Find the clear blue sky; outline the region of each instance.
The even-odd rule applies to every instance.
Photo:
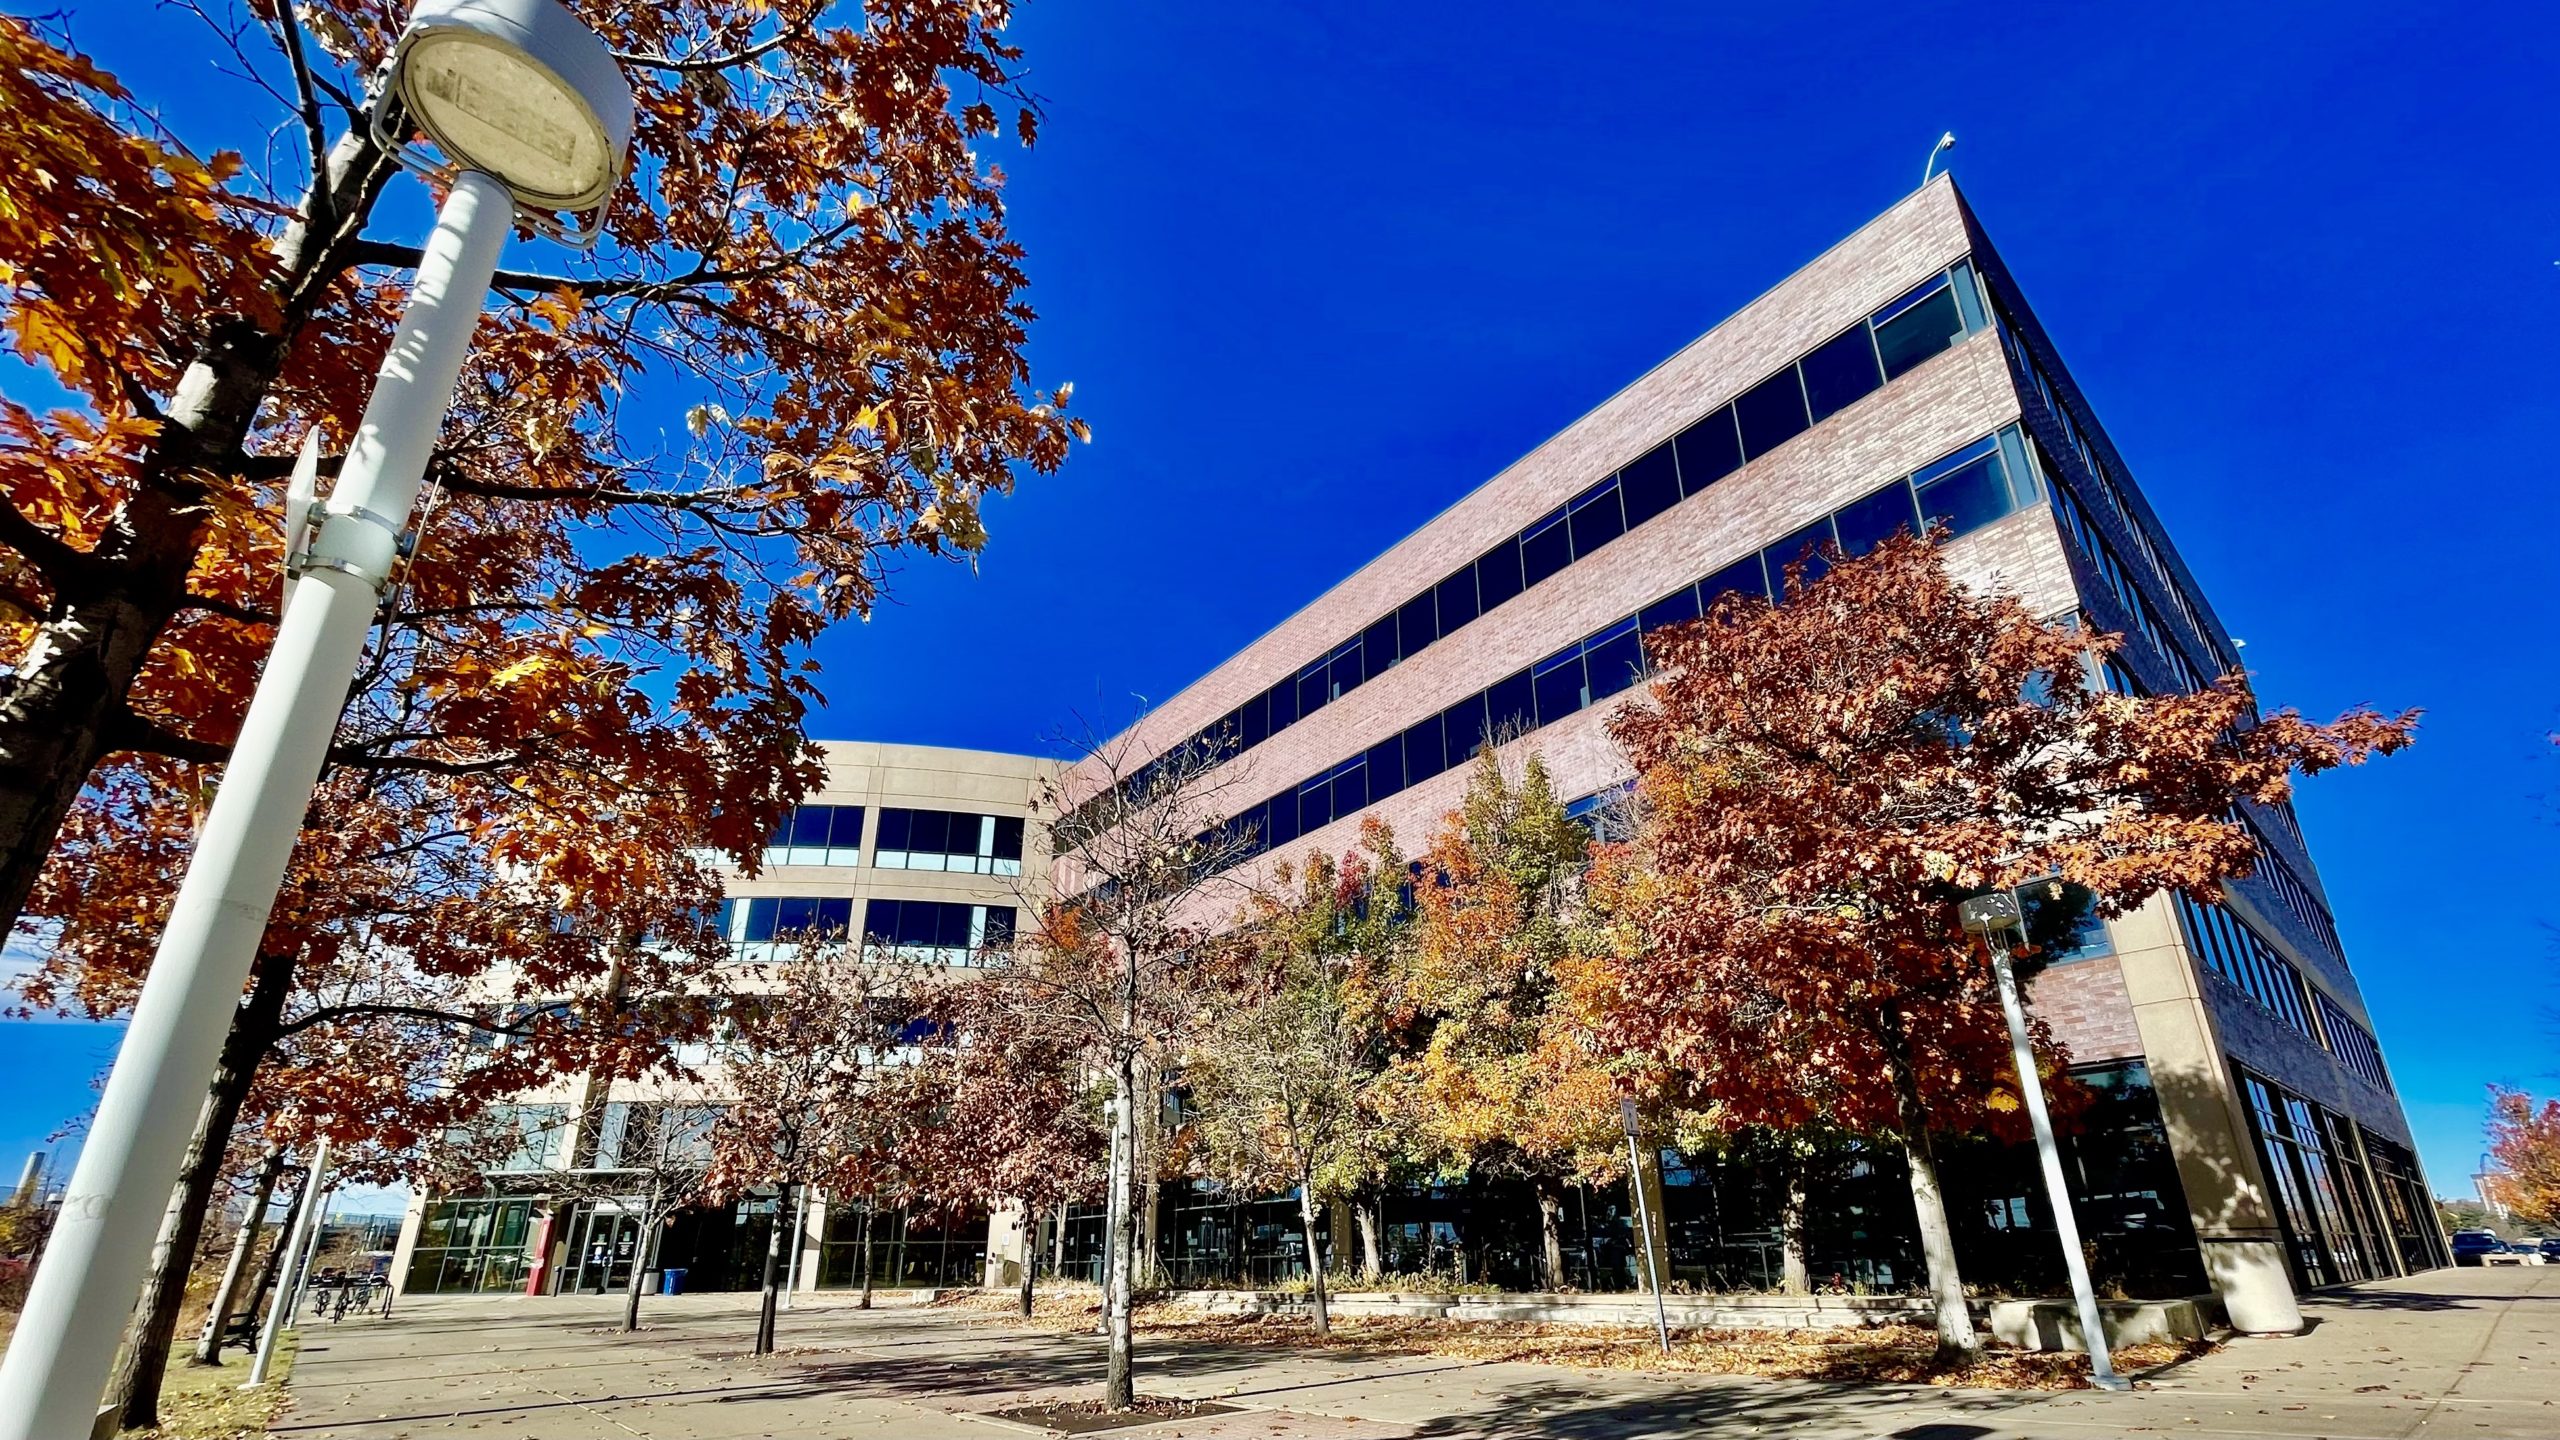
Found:
[[[1050,118],[1037,152],[1003,155],[1043,317],[1034,353],[1045,383],[1072,379],[1096,442],[995,512],[983,571],[912,570],[878,618],[829,639],[825,735],[1028,749],[1076,712],[1116,723],[1137,694],[1164,697],[1909,189],[1938,133],[1957,131],[1956,174],[2272,699],[2322,716],[2359,700],[2429,709],[2421,744],[2400,759],[2307,787],[2301,813],[2438,1190],[2465,1190],[2489,1081],[2560,1087],[2560,767],[2545,736],[2560,724],[2555,358],[2560,311],[2560,193],[2548,104],[2560,24],[2546,7],[2352,4],[1972,5],[1080,4],[1031,0],[1017,27]],[[237,126],[243,92],[212,74],[180,16],[128,0],[76,7],[83,39],[181,125]],[[1,1029],[0,1161],[78,1106],[97,1047]]]

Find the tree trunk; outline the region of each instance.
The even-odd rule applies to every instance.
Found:
[[[159,1425],[158,1402],[187,1285],[215,1192],[222,1181],[232,1131],[281,1016],[294,969],[291,958],[260,956],[256,977],[246,1000],[236,1010],[222,1049],[216,1076],[183,1162],[180,1178],[153,1254],[128,1340],[106,1390],[106,1403],[120,1410],[120,1425],[126,1429],[150,1429]]]
[[[1027,1195],[1022,1201],[1023,1235],[1019,1304],[1021,1318],[1029,1319],[1034,1315],[1034,1292],[1038,1253],[1037,1219],[1038,1211]]]
[[[1943,1364],[1967,1360],[1979,1352],[1980,1343],[1967,1306],[1928,1131],[1928,1116],[1906,1051],[1898,1014],[1888,1010],[1885,1017],[1886,1054],[1897,1096],[1918,1230],[1935,1307],[1939,1358]]]
[[[1134,1402],[1131,1309],[1134,1265],[1137,1259],[1137,1228],[1135,1095],[1138,1087],[1135,1056],[1123,1056],[1117,1066],[1110,1177],[1110,1231],[1106,1248],[1103,1305],[1107,1355],[1104,1403],[1114,1411],[1130,1409]]]
[[[261,1315],[267,1304],[271,1304],[270,1293],[277,1286],[289,1243],[307,1199],[307,1186],[297,1181],[290,1188],[291,1199],[286,1213],[274,1233],[275,1237],[260,1265],[259,1276],[244,1312],[253,1335],[262,1325]]]
[[[1315,1332],[1320,1336],[1329,1336],[1330,1330],[1325,1259],[1319,1243],[1317,1224],[1318,1206],[1312,1188],[1311,1177],[1302,1177],[1299,1189],[1301,1219],[1310,1275]]]
[[[1564,1265],[1561,1220],[1564,1199],[1561,1178],[1549,1175],[1539,1175],[1534,1182],[1539,1212],[1542,1244],[1542,1260],[1547,1290],[1560,1292],[1567,1288]]]
[[[861,1273],[860,1295],[858,1308],[867,1310],[873,1307],[873,1229],[874,1207],[867,1197],[864,1202],[860,1225],[859,1246]]]
[[[1807,1249],[1808,1183],[1809,1161],[1801,1155],[1789,1157],[1784,1163],[1783,1174],[1784,1192],[1780,1221],[1781,1243],[1781,1292],[1790,1295],[1805,1295],[1811,1290]]]
[[[1377,1196],[1371,1195],[1354,1204],[1353,1215],[1362,1249],[1364,1279],[1373,1283],[1384,1272],[1381,1235],[1382,1223],[1378,1208],[1380,1201]]]
[[[279,264],[270,288],[279,322],[266,326],[238,314],[215,317],[168,398],[132,492],[85,554],[33,551],[12,540],[44,576],[52,597],[24,656],[0,678],[0,934],[11,933],[65,818],[98,763],[125,744],[125,700],[157,639],[185,604],[186,581],[215,508],[204,503],[202,471],[230,471],[298,331],[338,278],[337,253],[358,234],[382,186],[397,169],[359,125],[332,152],[325,177],[274,245]]]
[[[250,1258],[255,1252],[267,1208],[284,1165],[285,1151],[281,1145],[270,1144],[260,1165],[242,1225],[210,1305],[208,1316],[188,1363],[200,1366],[219,1366],[225,1324],[240,1296],[241,1283],[247,1276]]]
[[[783,1229],[793,1186],[786,1184],[778,1196],[774,1218],[768,1230],[768,1245],[763,1267],[760,1308],[753,1353],[757,1355],[771,1354],[774,1350]]]
[[[645,1273],[656,1254],[660,1228],[658,1218],[652,1210],[645,1208],[642,1215],[642,1232],[637,1245],[626,1290],[624,1314],[621,1327],[624,1334],[638,1331]]]

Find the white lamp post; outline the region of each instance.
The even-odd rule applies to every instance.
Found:
[[[1644,1272],[1650,1282],[1657,1318],[1657,1336],[1661,1353],[1668,1357],[1670,1352],[1663,1278],[1655,1244],[1655,1228],[1645,1194],[1643,1165],[1639,1143],[1639,1109],[1632,1098],[1621,1096],[1619,1100],[1623,1128],[1630,1156],[1629,1188],[1636,1214],[1638,1243],[1644,1255]]]
[[[598,206],[617,184],[634,117],[632,94],[604,42],[553,0],[422,0],[394,52],[375,114],[378,135],[405,114],[450,160],[450,190],[424,247],[412,294],[315,535],[286,537],[295,573],[269,658],[181,887],[0,1373],[0,1440],[81,1440],[87,1436],[225,1036],[331,741],[492,275],[517,213]]]
[[[2091,1357],[2093,1385],[2105,1390],[2129,1390],[2131,1386],[2113,1367],[2041,1081],[2033,1055],[2020,994],[2010,960],[2009,932],[2024,928],[2020,906],[2013,892],[1998,891],[1963,901],[1959,907],[1959,920],[1965,931],[1982,936],[1989,950],[2012,1044],[2023,1101],[2028,1112],[2052,1212],[2084,1339]]]

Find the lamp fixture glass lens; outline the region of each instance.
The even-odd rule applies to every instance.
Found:
[[[463,164],[489,172],[526,200],[569,208],[591,203],[611,182],[613,171],[604,136],[584,102],[551,73],[525,57],[472,35],[447,31],[421,37],[408,53],[401,73],[404,97],[416,119],[446,153]]]

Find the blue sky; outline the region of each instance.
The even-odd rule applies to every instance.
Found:
[[[1081,713],[1107,725],[1185,683],[1909,189],[1936,135],[1954,129],[1959,180],[2222,617],[2244,639],[2264,696],[2322,717],[2357,701],[2428,708],[2421,744],[2401,758],[2306,787],[2301,814],[2437,1189],[2465,1190],[2488,1082],[2560,1088],[2560,764],[2547,737],[2560,723],[2560,602],[2546,537],[2560,533],[2554,336],[2560,317],[2560,172],[2549,163],[2547,96],[2560,24],[2545,8],[2166,3],[2138,8],[2023,5],[1078,4],[1033,0],[1015,27],[1050,115],[1037,152],[1003,155],[1043,317],[1033,352],[1044,384],[1071,379],[1096,441],[995,509],[981,570],[912,568],[878,617],[828,639],[824,735],[1023,749]],[[183,129],[237,126],[247,101],[191,48],[183,17],[127,0],[78,8],[81,37]],[[96,1031],[6,1027],[0,1047],[19,1082],[0,1095],[0,1159],[9,1163],[85,1097]]]

